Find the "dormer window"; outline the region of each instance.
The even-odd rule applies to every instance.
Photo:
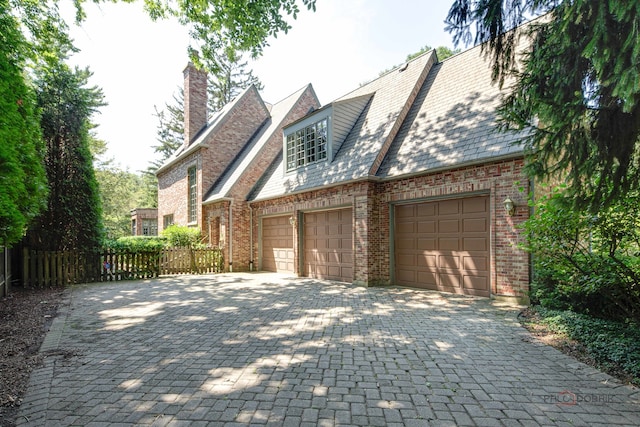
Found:
[[[287,171],[291,171],[310,164],[327,160],[328,117],[321,120],[306,126],[286,135]]]

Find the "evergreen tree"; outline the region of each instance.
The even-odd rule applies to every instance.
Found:
[[[640,2],[623,0],[546,0],[526,1],[486,0],[456,0],[447,17],[449,31],[454,32],[454,41],[485,43],[482,50],[493,59],[495,80],[501,84],[511,77],[515,82],[500,111],[502,130],[532,130],[521,142],[525,150],[529,174],[539,178],[566,178],[569,196],[576,207],[598,211],[631,192],[640,190],[640,48],[638,32],[640,25]],[[544,15],[518,31],[510,31],[529,17]],[[528,44],[519,44],[521,36],[529,38]],[[524,53],[519,57],[519,47],[524,47]]]
[[[29,223],[45,206],[47,190],[44,169],[42,162],[43,144],[36,109],[36,100],[34,92],[25,80],[22,71],[24,64],[27,45],[18,28],[18,22],[11,16],[8,1],[0,0],[0,245],[10,246],[21,239]]]
[[[241,56],[236,53],[232,53],[228,55],[224,54],[215,56],[215,64],[210,64],[209,68],[213,71],[209,74],[208,87],[208,103],[209,111],[214,112],[219,110],[234,99],[241,91],[253,84],[259,91],[264,88],[259,79],[253,75],[253,71],[246,69],[247,65],[247,61],[243,62]]]
[[[99,247],[103,233],[98,185],[95,176],[90,149],[90,117],[102,103],[102,93],[98,88],[86,86],[91,73],[87,70],[71,69],[61,60],[65,57],[51,58],[36,69],[37,101],[42,113],[40,122],[43,136],[46,145],[45,164],[50,194],[47,208],[36,220],[26,236],[30,247],[48,250],[88,250]]]

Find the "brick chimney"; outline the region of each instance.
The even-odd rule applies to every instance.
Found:
[[[190,61],[183,72],[184,78],[184,146],[187,147],[192,143],[195,136],[207,124],[207,75],[205,71],[198,70]]]

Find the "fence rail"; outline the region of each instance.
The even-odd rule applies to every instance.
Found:
[[[24,248],[23,253],[22,267],[23,285],[28,286],[62,286],[75,283],[83,283],[151,278],[169,274],[191,274],[220,272],[222,267],[220,250],[215,248],[191,250],[187,248],[169,248],[159,251],[139,252],[117,251],[107,251],[84,253],[69,251],[40,251]]]

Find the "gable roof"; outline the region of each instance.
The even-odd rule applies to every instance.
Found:
[[[203,204],[211,203],[229,197],[232,189],[238,182],[244,173],[251,169],[254,162],[270,139],[277,133],[277,136],[281,142],[282,135],[279,130],[283,125],[286,118],[306,91],[310,91],[316,99],[312,86],[309,84],[289,96],[281,101],[270,106],[270,117],[262,125],[232,162],[216,181],[204,197]]]
[[[201,148],[208,147],[209,136],[215,133],[218,128],[223,124],[240,102],[244,98],[251,92],[257,93],[257,98],[261,100],[256,87],[252,84],[239,94],[233,100],[226,104],[212,117],[208,121],[206,126],[200,130],[193,141],[188,146],[184,144],[174,152],[156,172],[157,175],[168,169],[171,165],[184,158]],[[268,106],[261,101],[265,111],[268,111]]]
[[[434,66],[377,173],[378,177],[391,179],[404,175],[441,170],[499,158],[522,156],[522,148],[513,143],[522,138],[522,134],[497,132],[497,109],[501,102],[503,93],[491,78],[491,65],[478,46],[443,61]]]
[[[330,106],[337,106],[336,114],[344,103],[360,104],[361,112],[348,132],[331,161],[312,164],[285,174],[282,154],[272,165],[256,186],[250,195],[250,199],[263,199],[277,197],[287,193],[303,191],[328,185],[368,178],[381,162],[420,88],[437,58],[433,50],[416,58],[404,66],[394,70],[334,101]]]

